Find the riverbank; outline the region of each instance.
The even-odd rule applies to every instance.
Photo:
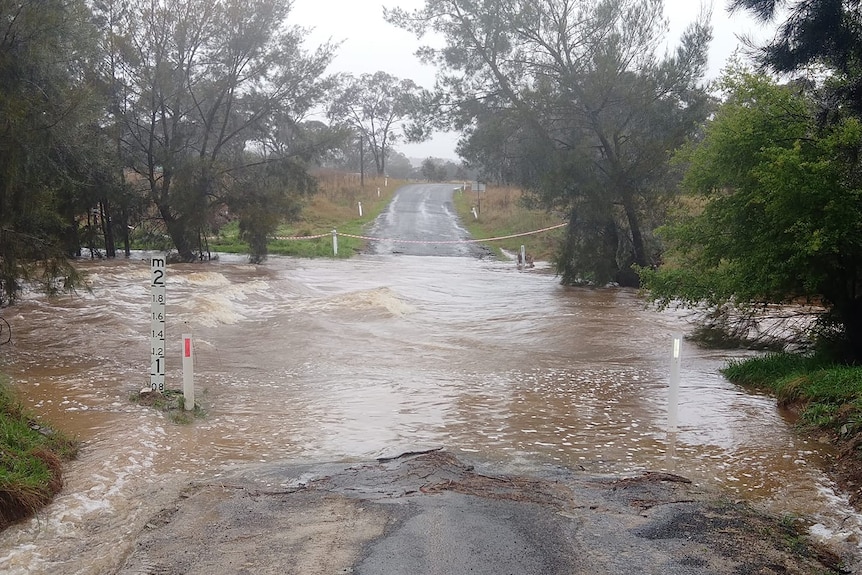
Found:
[[[862,511],[862,367],[838,365],[813,357],[782,353],[733,362],[721,371],[731,382],[748,387],[767,391],[775,395],[780,406],[790,409],[799,415],[798,425],[802,433],[823,437],[837,447],[839,455],[828,471],[849,496],[851,505]]]
[[[26,411],[5,383],[0,380],[0,530],[16,522],[34,515],[39,509],[48,504],[63,487],[62,469],[63,463],[75,457],[78,447],[78,443],[35,419]]]

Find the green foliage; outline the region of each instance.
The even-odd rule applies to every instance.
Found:
[[[266,236],[265,253],[298,257],[332,257],[332,238],[328,232],[335,228],[342,234],[365,235],[368,226],[387,206],[400,182],[389,180],[389,187],[383,186],[383,181],[373,181],[363,190],[356,185],[334,191],[330,189],[330,183],[325,177],[313,185],[321,190],[317,195],[306,198],[295,220],[276,222],[277,226]],[[241,221],[236,221],[223,226],[217,235],[210,240],[210,247],[217,251],[232,253],[250,252],[248,243],[241,231]],[[347,258],[362,250],[365,244],[364,240],[338,236],[338,258]],[[277,239],[277,237],[292,237],[315,236],[322,233],[327,235],[321,238],[307,239]],[[358,217],[356,202],[361,201],[363,205],[363,217]],[[370,191],[379,187],[381,191],[380,197]]]
[[[268,163],[243,170],[242,185],[243,193],[230,197],[227,204],[233,214],[238,214],[239,238],[249,245],[249,258],[252,263],[260,263],[265,259],[268,252],[268,241],[283,220],[296,220],[301,208],[300,198],[315,191],[315,182],[305,171],[304,167],[289,161]]]
[[[420,169],[420,174],[425,180],[433,182],[441,182],[447,180],[447,171],[445,166],[436,162],[430,157],[423,160]]]
[[[281,218],[294,216],[297,197],[309,191],[305,167],[327,148],[327,133],[317,125],[306,126],[299,120],[323,100],[333,81],[323,74],[333,55],[333,46],[327,44],[309,53],[302,47],[303,30],[284,24],[293,4],[286,0],[229,1],[214,3],[198,0],[170,0],[160,3],[137,2],[111,19],[107,5],[102,10],[117,40],[107,58],[119,62],[123,73],[115,78],[114,92],[119,104],[111,111],[122,137],[118,140],[135,181],[156,207],[181,260],[192,260],[204,250],[203,238],[211,232],[219,213],[227,207],[242,219],[242,232],[252,249],[252,260],[261,261],[265,256],[265,238]]]
[[[658,245],[651,231],[663,220],[674,175],[668,161],[670,152],[682,144],[708,114],[708,98],[698,83],[704,71],[710,34],[706,15],[687,29],[675,53],[659,56],[667,29],[661,0],[615,0],[574,3],[563,0],[472,2],[461,0],[426,0],[424,8],[411,12],[396,9],[385,12],[390,21],[421,36],[430,30],[445,38],[445,48],[424,47],[421,56],[441,69],[439,93],[426,97],[427,108],[440,115],[448,126],[466,132],[458,152],[487,177],[531,191],[545,208],[565,211],[571,224],[557,261],[564,282],[637,283],[631,265],[648,266],[655,262]]]
[[[347,74],[342,76],[340,83],[329,109],[329,116],[336,122],[356,131],[360,141],[360,146],[373,157],[377,175],[382,177],[386,172],[386,162],[393,144],[397,142],[403,130],[405,121],[414,113],[414,103],[418,96],[418,87],[411,79],[399,79],[381,70],[373,74],[363,74],[357,78]]]
[[[797,88],[778,85],[766,77],[735,69],[722,80],[728,97],[706,129],[702,141],[687,148],[678,158],[688,166],[683,185],[697,199],[696,206],[677,223],[663,230],[670,247],[667,265],[658,270],[642,270],[641,277],[652,298],[663,304],[676,300],[688,305],[719,306],[730,302],[736,305],[791,301],[798,298],[825,303],[849,344],[843,355],[852,357],[862,351],[859,279],[862,275],[862,188],[857,156],[862,147],[862,123],[849,117],[825,129],[817,129],[811,110],[811,103]]]
[[[732,362],[721,371],[732,383],[766,389],[774,393],[782,404],[801,406],[801,421],[804,425],[827,430],[846,436],[862,431],[862,367],[838,365],[821,356],[803,356],[792,354],[771,354],[765,356]]]
[[[24,0],[0,4],[0,18],[4,23],[4,33],[0,38],[0,306],[13,301],[25,282],[38,277],[46,287],[57,288],[73,285],[75,279],[64,259],[78,245],[76,217],[86,201],[91,183],[98,171],[88,154],[99,147],[99,140],[92,137],[98,101],[87,86],[84,72],[95,48],[94,30],[88,21],[89,12],[84,1]]]
[[[737,384],[762,388],[768,388],[777,382],[800,373],[815,371],[829,364],[823,358],[816,356],[806,356],[797,354],[781,353],[775,353],[742,360],[733,360],[721,371],[729,380]]]
[[[848,111],[858,118],[862,113],[862,16],[862,2],[858,0],[797,0],[777,3],[773,0],[732,0],[731,9],[746,9],[764,22],[776,21],[777,17],[786,15],[786,19],[778,24],[776,35],[759,49],[758,58],[760,63],[782,74],[797,73],[808,76],[813,66],[826,69],[829,73],[823,89],[821,119],[829,123],[845,117]],[[786,6],[785,11],[776,9]]]
[[[4,381],[0,381],[0,528],[33,514],[42,506],[49,502],[62,486],[61,465],[63,461],[73,458],[77,453],[78,444],[61,433],[38,424],[22,407]]]

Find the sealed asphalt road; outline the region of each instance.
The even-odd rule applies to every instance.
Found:
[[[269,574],[330,575],[338,573],[373,575],[486,575],[639,574],[672,575],[819,574],[851,571],[836,555],[807,543],[790,524],[759,514],[743,504],[715,498],[679,476],[655,473],[620,479],[580,476],[565,470],[548,470],[543,477],[504,476],[483,472],[442,450],[356,464],[288,465],[252,465],[204,482],[192,483],[175,501],[147,522],[119,573],[123,575],[248,575]]]

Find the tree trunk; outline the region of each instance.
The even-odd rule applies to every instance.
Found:
[[[158,206],[161,215],[166,226],[167,231],[173,242],[177,250],[180,261],[187,262],[194,262],[196,258],[191,246],[188,236],[187,226],[183,220],[175,218],[168,209],[161,205]]]
[[[111,258],[116,257],[116,248],[115,244],[113,223],[110,211],[110,205],[108,200],[103,200],[100,204],[101,221],[106,253],[106,257]]]
[[[124,253],[127,258],[131,256],[130,242],[129,225],[127,207],[121,207],[120,214],[119,230],[123,241],[124,247]]]
[[[648,267],[650,263],[646,250],[640,226],[639,216],[633,196],[627,191],[621,194],[623,205],[630,230],[632,242],[634,263],[641,267]]]
[[[862,363],[862,298],[857,297],[849,302],[844,311],[839,313],[844,326],[847,348],[845,354],[847,361],[856,364]]]
[[[365,163],[364,154],[365,156],[364,147],[364,136],[361,136],[359,141],[360,147],[360,187],[364,188],[365,183],[364,178],[365,173],[364,168]]]

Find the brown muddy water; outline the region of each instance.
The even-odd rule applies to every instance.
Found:
[[[129,261],[83,263],[92,291],[50,300],[34,293],[2,313],[12,326],[13,343],[0,348],[0,371],[7,374],[32,410],[85,442],[78,460],[68,465],[67,488],[39,517],[0,533],[0,573],[96,574],[113,572],[128,551],[133,534],[189,479],[213,476],[243,462],[360,460],[438,445],[511,472],[528,472],[558,465],[598,474],[629,474],[644,470],[669,470],[776,512],[811,517],[813,534],[831,541],[858,541],[862,523],[821,470],[827,447],[798,437],[771,398],[741,391],[719,375],[719,368],[741,352],[708,351],[683,343],[679,433],[666,434],[667,398],[672,333],[691,330],[690,318],[683,312],[650,310],[633,290],[565,288],[546,269],[520,271],[511,263],[459,258],[368,255],[345,261],[274,258],[259,267],[227,255],[214,264],[168,266],[168,387],[181,388],[181,333],[194,335],[197,396],[207,416],[185,427],[129,400],[131,395],[149,384],[150,269],[144,253]]]

